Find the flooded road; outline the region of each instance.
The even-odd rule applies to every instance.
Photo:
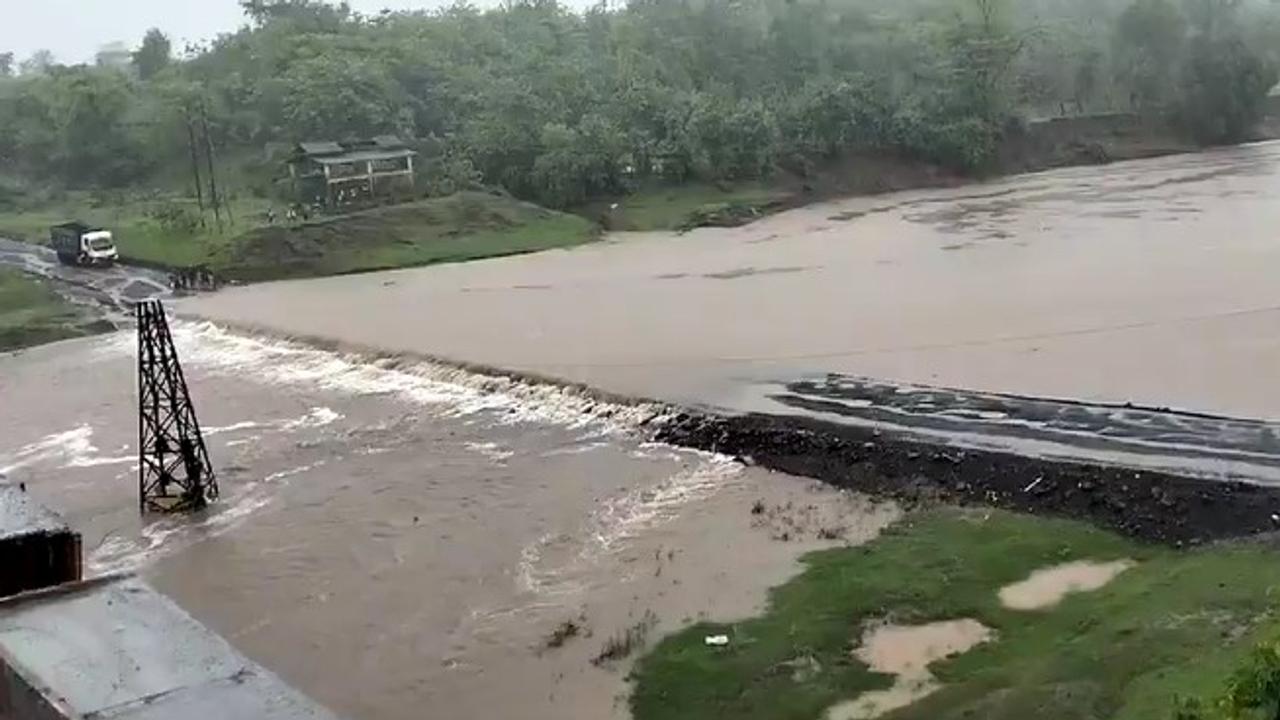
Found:
[[[54,289],[71,301],[90,308],[95,315],[102,315],[117,325],[127,321],[132,315],[132,305],[138,301],[155,298],[166,299],[171,296],[167,275],[161,271],[133,266],[118,265],[108,268],[86,268],[62,265],[51,248],[21,242],[0,237],[0,266],[10,267],[51,280]]]
[[[181,303],[183,311],[276,330],[555,376],[626,394],[755,410],[761,397],[752,382],[795,379],[830,372],[901,382],[1048,397],[1173,407],[1247,417],[1280,418],[1280,385],[1268,381],[1280,361],[1280,230],[1280,144],[1267,143],[1190,155],[1034,174],[960,188],[911,192],[819,204],[774,216],[741,228],[619,236],[596,245],[491,261],[241,288]]]
[[[199,518],[138,518],[133,335],[128,331],[0,356],[0,473],[64,514],[83,535],[89,575],[132,569],[285,680],[345,717],[379,719],[438,717],[625,718],[628,658],[600,658],[609,640],[631,631],[650,639],[700,618],[732,619],[757,612],[768,589],[799,570],[797,559],[806,550],[867,540],[895,518],[896,510],[804,481],[741,465],[728,458],[645,443],[641,427],[658,409],[612,406],[556,389],[503,382],[424,363],[378,361],[234,334],[204,324],[176,323],[175,336],[219,476],[222,499]]]

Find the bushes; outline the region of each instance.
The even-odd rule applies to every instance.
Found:
[[[1263,115],[1267,93],[1277,82],[1276,68],[1246,46],[1237,35],[1220,38],[1202,37],[1193,42],[1184,64],[1180,80],[1177,116],[1185,128],[1199,143],[1212,144],[1236,142],[1245,139]]]
[[[1221,694],[1212,700],[1186,697],[1179,698],[1172,720],[1272,720],[1280,718],[1280,636],[1274,635],[1257,645],[1237,670],[1233,672]]]

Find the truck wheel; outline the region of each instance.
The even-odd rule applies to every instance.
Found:
[[[89,260],[86,254],[82,253],[76,257],[76,264],[82,266],[90,264]]]

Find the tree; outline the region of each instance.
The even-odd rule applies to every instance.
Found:
[[[1007,110],[1012,99],[1008,77],[1012,66],[1023,48],[1024,42],[1011,28],[1008,9],[1005,0],[970,0],[968,12],[959,15],[950,32],[951,74],[951,102],[957,112],[976,116],[989,123],[998,123]]]
[[[1247,44],[1239,20],[1240,0],[1186,0],[1192,34],[1180,68],[1178,114],[1189,133],[1199,142],[1210,144],[1235,142],[1245,139],[1264,113],[1266,94],[1277,83],[1277,68]]]
[[[400,89],[384,65],[364,55],[345,56],[334,51],[296,62],[285,75],[283,109],[285,119],[294,138],[344,138],[350,136],[366,136],[384,132],[397,132],[405,123],[408,110]]]
[[[36,51],[26,60],[21,63],[20,68],[22,74],[42,74],[47,72],[57,63],[52,52],[46,49],[41,49]]]
[[[1211,144],[1237,142],[1244,139],[1263,115],[1267,93],[1277,83],[1277,69],[1248,47],[1240,37],[1228,35],[1223,37],[1200,36],[1194,39],[1182,69],[1180,84],[1179,116],[1192,136],[1201,143]]]
[[[145,35],[140,47],[132,53],[132,61],[140,79],[148,81],[171,63],[171,43],[168,37],[157,28],[151,28]]]
[[[334,32],[340,29],[343,24],[353,19],[354,15],[348,3],[342,2],[330,4],[321,0],[240,0],[240,5],[244,12],[256,25],[263,26],[278,20],[294,24],[296,28],[309,32]]]
[[[15,55],[12,51],[8,52],[0,53],[0,77],[11,77],[14,73],[14,69]]]
[[[1172,101],[1176,88],[1177,69],[1186,44],[1187,22],[1177,6],[1170,0],[1138,0],[1125,9],[1118,20],[1113,39],[1113,51],[1116,58],[1119,78],[1130,94],[1131,106],[1160,108]]]

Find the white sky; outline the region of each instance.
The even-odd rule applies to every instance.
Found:
[[[58,61],[69,64],[90,61],[101,46],[114,41],[122,41],[131,48],[135,47],[149,27],[160,27],[173,41],[175,51],[180,51],[186,41],[209,39],[221,33],[234,30],[245,22],[237,0],[0,0],[0,52],[13,51],[20,62],[38,49],[47,48],[54,53]],[[450,0],[348,0],[351,6],[362,13],[373,14],[385,8],[396,10],[433,8],[449,4]],[[492,3],[475,2],[482,7]]]

